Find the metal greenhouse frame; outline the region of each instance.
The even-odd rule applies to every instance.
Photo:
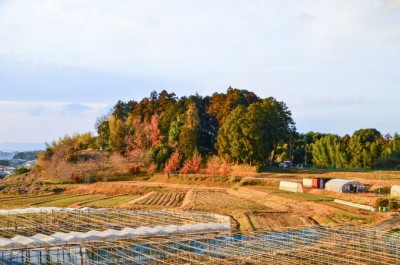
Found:
[[[224,216],[204,213],[161,211],[137,211],[80,209],[42,208],[7,210],[0,211],[0,264],[146,264],[327,264],[399,264],[400,260],[399,236],[370,228],[343,226],[324,227],[320,226],[308,226],[283,229],[279,231],[263,230],[244,234],[230,232],[230,218]]]

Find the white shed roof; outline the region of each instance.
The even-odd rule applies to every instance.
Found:
[[[66,233],[58,232],[53,234],[50,236],[57,238],[58,238],[65,242],[72,242],[77,240],[77,237],[71,235]]]
[[[391,187],[391,191],[390,196],[400,196],[400,185],[394,185]]]
[[[9,247],[15,245],[21,245],[21,244],[17,242],[7,238],[0,238],[0,247]]]
[[[41,241],[37,239],[32,237],[27,237],[18,235],[10,239],[13,241],[19,243],[22,245],[33,246],[42,244],[42,242]]]
[[[45,244],[54,245],[71,242],[88,241],[95,241],[107,239],[117,239],[123,237],[132,237],[130,238],[158,235],[164,235],[183,232],[195,232],[215,230],[230,230],[230,225],[211,222],[207,223],[187,224],[180,226],[174,225],[150,227],[126,228],[119,230],[110,229],[103,231],[92,230],[87,232],[70,232],[68,233],[58,232],[51,235],[37,234],[31,237],[22,236],[18,235],[10,239],[6,238],[0,238],[0,247],[13,247],[17,245],[34,246],[47,245]]]
[[[325,186],[325,189],[329,191],[340,192],[349,192],[348,190],[346,191],[343,189],[347,189],[346,185],[351,184],[353,184],[359,187],[360,190],[358,191],[364,191],[365,188],[364,185],[359,182],[354,180],[338,179],[332,179],[327,182]]]
[[[329,182],[329,185],[333,185],[342,186],[348,183],[353,182],[352,180],[340,179],[331,179],[333,180],[329,180],[326,184],[326,186]]]
[[[55,244],[60,243],[63,241],[58,238],[46,235],[39,233],[31,237],[33,238],[41,241],[45,243],[51,244]]]

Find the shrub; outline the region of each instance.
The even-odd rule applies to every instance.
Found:
[[[133,166],[129,169],[129,173],[133,175],[137,175],[140,174],[140,167],[138,166]]]
[[[201,167],[202,161],[201,155],[198,153],[196,153],[191,160],[186,160],[181,170],[181,173],[186,174],[195,174],[199,172]]]
[[[206,174],[215,176],[219,175],[224,176],[230,175],[229,174],[232,170],[232,165],[228,162],[216,156],[213,156],[208,160],[206,170]]]
[[[377,194],[387,195],[391,193],[390,192],[391,187],[379,187],[381,188],[376,188],[374,192]]]
[[[220,172],[223,176],[227,176],[232,171],[232,167],[230,163],[226,161],[223,161],[220,166]]]
[[[379,207],[386,207],[391,210],[396,210],[400,208],[400,205],[396,199],[378,198],[378,200],[376,202],[376,206]]]
[[[168,174],[172,172],[174,172],[179,168],[181,161],[181,157],[180,153],[178,149],[177,148],[173,154],[172,154],[167,163],[164,169],[164,172]]]
[[[75,175],[73,177],[72,175],[71,182],[75,184],[82,182],[81,181],[81,180],[79,176]]]
[[[400,206],[398,202],[396,200],[392,199],[391,199],[388,204],[388,208],[391,210],[397,210]]]
[[[252,178],[244,178],[241,182],[241,186],[253,186],[262,185],[262,181],[260,179]]]
[[[31,170],[28,169],[23,167],[22,168],[18,168],[15,173],[15,175],[19,175],[27,173]]]
[[[258,173],[265,172],[266,172],[268,168],[266,164],[259,164],[261,165],[257,165],[256,170]]]
[[[217,156],[213,156],[208,160],[206,170],[206,174],[213,175],[217,175],[219,170],[220,163],[220,159]]]
[[[147,172],[148,175],[152,175],[156,172],[157,168],[157,165],[154,163],[152,164],[148,167]]]
[[[376,207],[388,207],[389,203],[389,200],[386,198],[378,198],[376,202]]]

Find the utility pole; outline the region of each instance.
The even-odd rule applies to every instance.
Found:
[[[378,197],[382,196],[381,195],[381,186],[382,188],[381,183],[381,173],[379,169],[378,173],[379,179],[379,184]]]
[[[292,167],[292,133],[290,130],[290,134],[289,149],[289,155],[290,167]]]
[[[307,168],[307,135],[305,135],[304,144],[304,153],[305,151],[304,158],[305,168]]]

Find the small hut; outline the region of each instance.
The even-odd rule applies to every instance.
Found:
[[[294,192],[303,193],[303,189],[301,184],[300,183],[284,181],[280,181],[279,188],[281,190],[292,192]]]
[[[365,192],[365,186],[359,182],[358,181],[341,179],[333,179],[326,182],[325,186],[325,190],[330,191],[344,193],[352,193]]]
[[[400,185],[393,185],[391,188],[390,196],[396,197],[400,197]]]
[[[312,178],[312,186],[313,188],[324,189],[326,184],[329,180],[330,180],[332,179],[320,178]]]

